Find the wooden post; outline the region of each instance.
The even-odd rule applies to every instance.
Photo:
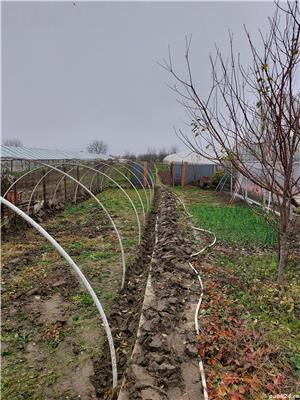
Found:
[[[64,187],[64,194],[65,204],[67,201],[67,178],[65,175],[63,179]],[[66,168],[64,164],[63,167],[63,171],[66,172]]]
[[[17,188],[17,184],[15,184],[14,187],[14,199],[13,203],[17,208],[18,204]],[[17,224],[17,215],[16,213],[12,213],[14,214],[13,220],[15,225]],[[16,177],[15,180],[17,179]]]
[[[77,166],[76,171],[76,178],[79,182],[80,180],[80,173],[79,166]],[[76,203],[77,201],[77,199],[80,195],[80,189],[81,189],[79,185],[78,187],[78,195],[76,199]],[[77,182],[75,187],[76,189],[77,184]]]
[[[187,183],[187,162],[185,161],[182,162],[181,180],[181,186],[185,186]]]
[[[148,170],[148,162],[146,161],[144,161],[144,165],[143,180],[144,187],[147,187]]]
[[[30,174],[31,178],[31,186],[34,187],[35,185],[35,172],[34,172]]]
[[[16,207],[18,205],[18,201],[17,188],[17,184],[15,184],[13,189],[14,193],[13,198],[13,203]]]
[[[96,193],[99,193],[100,191],[100,175],[101,174],[97,173],[96,178]],[[98,165],[97,170],[101,170],[101,166],[99,166]]]
[[[43,181],[43,194],[44,208],[46,208],[47,199],[46,186],[46,179],[44,176]],[[46,172],[43,168],[42,170],[42,174],[45,175]]]
[[[13,173],[13,160],[11,160],[11,173]]]

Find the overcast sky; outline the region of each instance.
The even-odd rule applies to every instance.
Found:
[[[125,2],[76,2],[75,6],[70,2],[2,2],[2,138],[19,138],[25,146],[74,150],[83,150],[92,139],[103,139],[108,145],[110,154],[120,154],[126,150],[136,153],[145,151],[150,147],[161,148],[176,145],[183,149],[173,131],[173,127],[179,127],[186,118],[174,95],[164,84],[171,81],[169,75],[156,64],[167,55],[167,48],[170,43],[178,71],[183,71],[186,34],[192,34],[192,60],[199,87],[204,93],[209,89],[210,73],[208,57],[216,42],[226,55],[228,47],[228,28],[234,33],[237,48],[247,64],[249,60],[243,28],[245,23],[250,31],[256,32],[260,28],[267,29],[267,17],[273,14],[274,6],[273,2]]]

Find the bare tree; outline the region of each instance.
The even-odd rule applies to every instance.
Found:
[[[124,158],[128,160],[130,160],[134,161],[138,158],[137,157],[135,154],[128,150],[126,150],[123,157]]]
[[[168,154],[171,154],[179,152],[178,151],[178,147],[175,145],[173,145],[169,150]]]
[[[233,35],[229,33],[230,53],[226,60],[217,46],[215,56],[210,58],[212,75],[211,90],[207,96],[201,94],[195,85],[189,54],[191,41],[187,39],[185,53],[187,77],[180,76],[173,68],[170,50],[169,58],[161,65],[171,73],[176,82],[172,87],[191,119],[192,132],[186,133],[181,130],[176,132],[180,139],[192,150],[207,158],[213,158],[226,167],[229,161],[240,174],[272,194],[273,204],[279,212],[278,231],[279,242],[278,255],[278,284],[282,283],[284,272],[288,257],[288,237],[290,230],[290,210],[294,197],[300,193],[300,178],[296,171],[300,137],[299,125],[300,111],[300,96],[295,83],[300,60],[299,39],[300,31],[298,2],[288,2],[285,9],[280,3],[276,3],[276,11],[273,17],[269,19],[270,27],[266,37],[260,32],[260,45],[254,41],[245,27],[245,32],[252,60],[250,66],[244,66],[239,55],[234,54]]]
[[[89,144],[87,148],[87,151],[90,153],[101,155],[106,154],[108,149],[108,145],[101,140],[95,140]]]
[[[21,140],[17,139],[6,139],[5,141],[4,139],[3,145],[6,146],[19,147],[23,147],[23,142],[22,144]]]
[[[169,149],[167,149],[163,148],[159,150],[149,147],[146,153],[139,154],[137,158],[140,160],[149,161],[163,161],[164,158],[168,155],[176,152],[177,151],[177,147],[174,145]]]

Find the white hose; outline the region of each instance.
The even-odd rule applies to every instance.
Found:
[[[200,331],[199,326],[199,313],[203,298],[204,294],[204,288],[202,280],[200,274],[200,272],[195,269],[191,262],[189,262],[189,265],[193,271],[194,271],[198,278],[201,290],[200,297],[196,307],[194,318],[196,335],[199,335]],[[196,227],[192,225],[191,228],[194,230],[207,233],[213,236],[214,238],[212,242],[205,246],[197,252],[190,255],[190,258],[193,258],[202,254],[209,248],[215,245],[217,239],[215,235],[211,231],[201,228]],[[206,379],[205,374],[204,367],[202,359],[199,354],[199,367],[203,391],[204,400],[209,400],[208,395]],[[192,215],[188,212],[184,203],[180,197],[176,195],[177,198],[183,207],[184,210],[188,217],[192,218]]]
[[[91,296],[98,310],[105,329],[106,334],[108,339],[111,357],[112,366],[113,384],[114,389],[117,385],[117,369],[116,356],[115,349],[111,332],[105,313],[99,300],[93,289],[84,275],[76,264],[68,254],[48,232],[25,213],[17,207],[2,197],[0,195],[0,204],[2,203],[21,217],[27,222],[31,225],[43,236],[47,239],[50,243],[67,262],[78,277]]]

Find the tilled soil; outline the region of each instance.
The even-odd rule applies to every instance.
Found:
[[[2,328],[3,398],[9,399],[24,398],[37,400],[72,399],[96,399],[95,389],[90,379],[94,372],[93,367],[92,354],[100,354],[104,339],[104,332],[99,322],[99,316],[85,291],[68,267],[43,239],[32,229],[25,229],[5,237],[2,259]],[[76,211],[76,215],[66,212],[43,224],[52,235],[66,248],[68,252],[79,264],[86,276],[103,297],[103,307],[109,309],[118,287],[121,270],[121,264],[113,258],[118,256],[118,250],[114,246],[111,229],[99,207],[88,207],[88,213]],[[123,233],[124,237],[136,242],[134,232],[131,231],[131,215],[127,216],[124,208],[118,221],[120,226],[124,226]],[[133,257],[136,245],[127,244],[128,255]],[[90,257],[103,254],[111,257],[106,259]]]
[[[128,361],[134,345],[144,296],[146,282],[148,276],[150,263],[154,245],[155,237],[154,231],[158,204],[160,200],[160,191],[156,189],[152,210],[149,215],[143,237],[139,255],[133,264],[129,266],[126,275],[126,281],[124,289],[119,291],[108,318],[113,337],[117,355],[118,378],[120,381],[128,365]],[[94,360],[94,374],[92,381],[95,387],[98,399],[107,399],[117,395],[111,392],[112,383],[112,377],[110,353],[107,341],[103,349],[101,358]]]
[[[131,296],[135,296],[134,279],[130,274],[129,284],[124,293],[120,293],[120,298],[115,310],[110,318],[118,354],[119,382],[122,378],[121,388],[112,393],[111,389],[111,370],[108,347],[103,353],[108,358],[95,361],[95,377],[94,381],[99,399],[119,398],[119,400],[140,399],[147,400],[170,399],[174,400],[185,399],[199,399],[201,392],[199,370],[197,360],[197,349],[195,343],[194,314],[199,295],[199,286],[194,273],[188,265],[188,261],[192,252],[192,245],[179,228],[178,223],[179,216],[176,209],[176,202],[174,196],[163,188],[156,222],[152,213],[143,251],[146,252],[149,265],[145,266],[145,254],[141,256],[135,268],[135,274],[143,273],[143,277],[136,285],[143,285],[137,294],[139,298],[138,303],[132,310],[130,302]],[[144,284],[147,278],[147,283],[143,305]],[[157,231],[155,243],[153,231]],[[139,313],[141,315],[138,327]]]
[[[112,392],[112,379],[110,353],[106,341],[100,357],[93,359],[93,363],[85,363],[69,385],[78,384],[83,378],[85,390],[80,389],[83,398],[115,399],[119,396],[119,400],[138,399],[150,400],[163,399],[199,399],[201,392],[194,328],[194,313],[199,297],[199,286],[194,273],[187,263],[193,249],[185,233],[180,230],[179,217],[174,196],[165,189],[157,189],[152,211],[149,215],[137,259],[128,268],[125,288],[119,292],[115,299],[108,318],[112,332],[117,353],[118,377],[120,385],[116,391]],[[42,303],[47,309],[47,315],[52,316],[55,332],[59,331],[69,324],[65,315],[70,313],[70,304],[66,302],[72,293],[77,292],[78,284],[75,278],[68,277],[68,283],[66,287],[66,277],[59,267],[53,266],[51,281],[32,282],[31,289],[19,290],[11,295],[18,306],[22,306],[39,326],[49,322],[42,320],[43,310],[39,305],[41,301],[40,296],[44,299]],[[38,256],[42,250],[37,248],[36,253],[31,250],[29,255],[23,254],[21,259],[12,260],[4,268],[3,272],[8,274],[24,265],[31,262],[33,256]],[[34,358],[35,365],[37,359],[36,352],[37,344],[26,352]],[[58,285],[60,290],[60,295],[54,294],[51,303],[46,299]],[[15,307],[14,302],[4,317],[10,319]],[[59,383],[62,392],[64,382]],[[34,295],[39,300],[33,301]],[[93,386],[87,386],[92,382]]]
[[[156,230],[157,234],[156,241],[152,257],[151,264],[136,343],[129,363],[129,367],[124,376],[118,400],[141,399],[145,400],[172,399],[199,399],[201,392],[199,370],[197,360],[197,349],[195,344],[194,321],[194,314],[199,295],[199,287],[194,274],[187,263],[192,251],[191,243],[184,236],[178,226],[178,215],[174,196],[166,190],[162,190],[161,201],[157,218]]]

